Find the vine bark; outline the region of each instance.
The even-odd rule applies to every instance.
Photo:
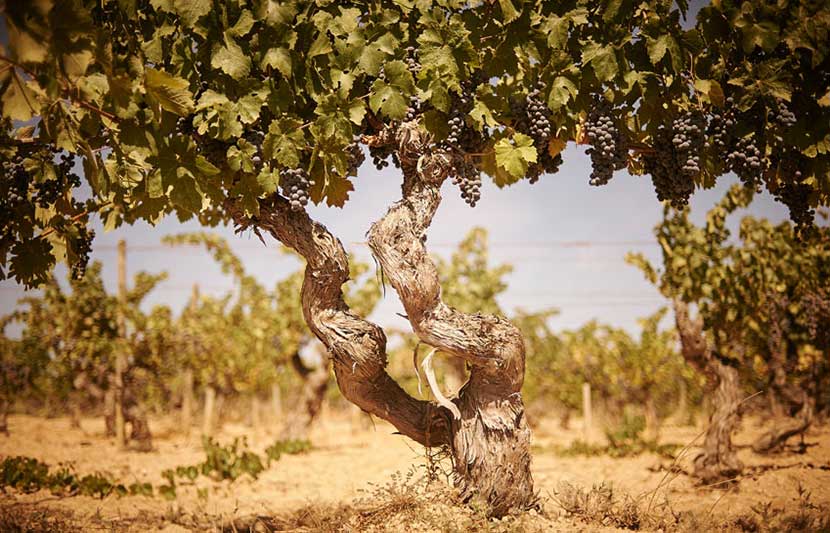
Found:
[[[383,272],[401,299],[413,329],[422,342],[469,363],[471,376],[454,400],[462,416],[456,420],[447,408],[409,396],[387,373],[386,338],[382,328],[352,313],[344,302],[341,287],[348,278],[348,257],[340,241],[304,212],[291,210],[286,200],[276,195],[260,202],[259,217],[246,217],[237,205],[229,202],[226,207],[241,231],[249,227],[263,229],[307,259],[301,298],[305,321],[330,354],[339,388],[345,397],[365,411],[392,423],[402,434],[426,446],[447,446],[454,460],[454,478],[465,500],[484,503],[492,516],[503,516],[513,509],[524,509],[537,505],[530,468],[530,432],[525,419],[521,391],[524,377],[525,349],[520,331],[502,317],[464,314],[443,304],[437,270],[425,250],[426,232],[441,201],[440,186],[448,176],[451,165],[446,153],[429,151],[428,144],[414,124],[403,124],[393,133],[388,129],[368,143],[393,143],[403,169],[403,197],[368,231],[369,245]]]
[[[674,306],[676,323],[681,342],[681,349],[684,359],[705,376],[710,387],[714,392],[713,404],[714,410],[710,416],[701,453],[694,460],[694,475],[705,484],[718,483],[733,479],[742,472],[743,466],[732,443],[732,435],[741,419],[739,410],[741,402],[737,369],[722,360],[704,335],[702,320],[698,316],[695,320],[690,317],[687,305],[676,299]]]

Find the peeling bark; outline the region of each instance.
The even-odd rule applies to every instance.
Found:
[[[731,439],[740,419],[739,409],[741,402],[737,368],[724,363],[716,354],[704,336],[702,320],[698,317],[695,321],[690,317],[686,303],[675,300],[674,305],[676,323],[681,342],[681,352],[687,362],[706,376],[709,386],[714,390],[713,411],[710,416],[702,451],[694,460],[694,475],[704,483],[711,484],[729,480],[740,474],[743,469],[743,465],[738,458]]]
[[[504,515],[512,509],[525,509],[536,504],[530,467],[530,430],[526,422],[520,389],[524,378],[525,350],[522,334],[514,325],[500,317],[461,313],[442,302],[438,273],[425,248],[426,232],[441,201],[440,187],[447,175],[446,155],[427,154],[419,130],[404,123],[395,139],[404,174],[403,196],[368,232],[369,246],[387,278],[400,297],[410,323],[421,341],[445,353],[466,361],[470,367],[470,377],[455,400],[461,412],[461,420],[451,419],[451,448],[454,459],[454,477],[466,500],[479,500],[488,505],[493,515]]]
[[[524,380],[525,348],[520,330],[501,317],[463,314],[443,304],[437,271],[424,246],[426,231],[441,200],[439,189],[449,172],[448,155],[430,152],[417,127],[411,123],[400,126],[394,138],[389,130],[366,142],[393,143],[404,170],[403,197],[369,231],[369,247],[403,303],[413,329],[422,342],[469,363],[470,377],[454,401],[462,416],[456,421],[447,408],[411,397],[386,373],[386,336],[380,327],[352,313],[343,300],[341,287],[349,278],[348,258],[342,244],[324,226],[310,219],[305,212],[292,211],[285,199],[277,195],[260,201],[258,216],[249,218],[233,201],[224,206],[241,230],[251,227],[264,230],[307,260],[302,292],[303,315],[310,329],[328,350],[340,390],[347,399],[365,411],[391,423],[399,432],[425,446],[448,446],[454,459],[454,477],[466,501],[479,501],[487,506],[491,515],[502,516],[514,509],[526,509],[537,505],[530,469],[530,432],[524,414],[521,389]]]
[[[808,396],[807,392],[803,392],[802,405],[796,416],[776,425],[761,436],[753,443],[752,448],[756,453],[770,453],[778,450],[782,448],[788,439],[806,432],[812,424],[814,416],[814,401]]]
[[[345,397],[367,412],[390,422],[404,435],[426,446],[448,446],[454,459],[454,477],[466,500],[487,504],[491,515],[502,516],[513,509],[524,509],[537,505],[530,469],[530,431],[526,422],[520,389],[524,378],[525,350],[520,330],[501,317],[463,314],[442,303],[437,272],[424,247],[425,233],[441,200],[439,189],[449,170],[446,153],[428,154],[428,145],[413,124],[403,124],[394,139],[387,130],[378,142],[394,142],[404,169],[404,196],[369,231],[369,246],[404,305],[414,331],[424,343],[469,363],[471,376],[454,401],[462,417],[456,421],[447,408],[411,397],[386,373],[386,336],[380,327],[351,313],[343,299],[341,287],[348,278],[348,259],[342,244],[322,225],[310,219],[306,213],[291,210],[287,201],[276,195],[260,201],[258,217],[247,217],[238,206],[229,201],[225,206],[241,230],[250,227],[263,229],[305,258],[307,262],[302,290],[302,306],[305,320],[316,337],[325,345],[333,362],[337,383]]]
[[[410,396],[387,374],[386,336],[380,327],[351,313],[343,299],[342,286],[348,279],[349,269],[347,254],[341,243],[323,225],[311,220],[307,213],[293,211],[285,199],[276,196],[260,202],[260,215],[254,220],[247,218],[236,205],[228,204],[227,209],[241,229],[253,225],[268,231],[275,238],[307,259],[301,297],[304,317],[311,330],[326,348],[332,360],[337,383],[344,397],[365,411],[389,422],[402,434],[425,446],[441,446],[449,443],[449,424],[446,410]]]

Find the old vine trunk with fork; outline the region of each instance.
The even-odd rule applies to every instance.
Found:
[[[460,419],[445,407],[411,397],[387,374],[386,338],[382,328],[352,313],[344,301],[341,286],[348,278],[348,257],[341,243],[324,226],[310,219],[306,212],[291,210],[287,201],[277,196],[261,202],[259,218],[246,218],[235,204],[227,206],[240,228],[255,226],[265,230],[300,254],[308,261],[301,295],[305,321],[327,349],[332,360],[338,385],[344,396],[365,411],[390,422],[402,434],[428,447],[447,447],[453,460],[454,479],[465,501],[485,504],[492,516],[502,516],[514,509],[526,509],[537,505],[530,468],[530,430],[527,426],[521,392],[524,377],[525,349],[519,329],[501,317],[461,313],[443,303],[437,271],[425,248],[426,232],[441,201],[440,188],[450,169],[446,153],[430,153],[415,124],[402,124],[394,134],[389,129],[367,142],[394,144],[403,169],[403,196],[368,232],[370,248],[402,302],[413,330],[423,343],[470,364],[470,377],[455,400]]]

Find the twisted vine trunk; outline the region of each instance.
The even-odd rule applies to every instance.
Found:
[[[225,206],[241,229],[252,226],[263,229],[304,257],[307,263],[302,290],[302,303],[305,322],[330,353],[338,386],[345,397],[365,411],[391,423],[402,434],[426,446],[447,446],[454,457],[454,477],[466,500],[486,503],[492,516],[501,516],[513,509],[525,509],[537,504],[530,469],[530,431],[527,425],[520,391],[524,376],[525,349],[519,329],[500,317],[462,314],[442,303],[437,272],[424,247],[425,233],[441,200],[439,189],[449,170],[441,155],[428,156],[419,142],[418,131],[403,125],[397,138],[385,142],[395,142],[404,168],[404,196],[369,230],[369,246],[403,303],[411,325],[421,341],[470,364],[470,377],[454,401],[462,416],[456,420],[448,408],[411,397],[387,374],[386,337],[381,327],[351,313],[343,298],[341,287],[348,278],[348,259],[342,244],[324,226],[310,219],[305,212],[292,211],[285,199],[276,196],[260,202],[260,214],[254,219],[247,217],[239,207],[230,202]]]
[[[743,469],[743,465],[738,458],[732,442],[732,436],[740,420],[739,409],[741,402],[737,369],[723,362],[714,351],[704,336],[702,320],[698,317],[695,321],[690,317],[686,304],[676,300],[674,304],[675,318],[681,342],[681,350],[685,360],[705,376],[710,388],[714,390],[713,411],[710,416],[701,453],[694,460],[694,475],[706,484],[718,483],[735,478]]]
[[[404,174],[403,197],[369,230],[368,239],[371,250],[401,300],[412,328],[421,341],[470,365],[470,377],[455,400],[462,418],[450,420],[450,447],[454,461],[454,477],[466,500],[480,500],[499,516],[514,508],[525,509],[535,504],[530,464],[530,448],[531,432],[527,424],[520,390],[524,380],[525,346],[519,329],[500,317],[461,313],[442,302],[438,273],[426,250],[426,232],[441,201],[440,187],[447,175],[447,162],[438,155],[427,157],[419,146],[418,131],[403,126],[395,139]]]
[[[782,422],[776,421],[776,424],[753,443],[752,448],[756,453],[770,453],[781,449],[789,438],[799,435],[803,435],[809,428],[813,422],[814,414],[814,401],[806,391],[802,391],[801,406],[798,412],[793,418],[789,418]]]

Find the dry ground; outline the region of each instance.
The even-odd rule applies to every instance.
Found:
[[[526,515],[501,522],[488,521],[476,510],[453,511],[451,490],[435,486],[423,490],[424,452],[385,423],[358,417],[326,415],[311,433],[314,450],[302,455],[285,456],[256,480],[244,477],[234,482],[213,482],[201,477],[193,487],[180,488],[176,501],[141,496],[109,497],[102,500],[88,497],[56,497],[45,491],[26,495],[8,491],[0,496],[0,530],[70,530],[135,531],[232,530],[250,528],[252,516],[264,517],[254,530],[443,531],[593,531],[623,525],[644,529],[751,530],[756,527],[779,530],[763,512],[766,505],[773,517],[813,510],[822,514],[830,503],[830,426],[813,428],[806,437],[807,451],[761,457],[742,447],[740,457],[750,467],[735,489],[721,490],[696,486],[685,474],[669,471],[673,461],[650,453],[630,458],[557,456],[555,450],[582,436],[579,430],[563,431],[554,421],[541,423],[534,433],[534,475],[546,516]],[[9,436],[0,436],[0,457],[25,454],[53,465],[71,462],[78,473],[105,472],[125,484],[140,480],[162,485],[162,470],[203,460],[200,438],[180,435],[175,420],[153,420],[155,452],[118,452],[113,440],[104,438],[101,420],[84,419],[83,430],[72,429],[67,418],[46,419],[27,416],[11,416]],[[563,482],[586,488],[605,481],[621,496],[615,511],[587,510],[587,517],[565,515],[561,503],[578,498],[573,494],[562,494]],[[238,435],[247,435],[250,447],[259,453],[275,439],[270,432],[229,424],[217,438],[223,443]],[[701,429],[673,426],[662,429],[661,442],[693,444]],[[736,438],[737,445],[748,445],[761,429],[749,420]],[[687,470],[696,451],[691,445],[675,465]],[[814,527],[809,520],[788,529],[795,530]],[[582,502],[606,506],[607,502],[596,503],[597,493]],[[810,492],[810,505],[798,492]],[[407,472],[415,473],[407,483]]]

